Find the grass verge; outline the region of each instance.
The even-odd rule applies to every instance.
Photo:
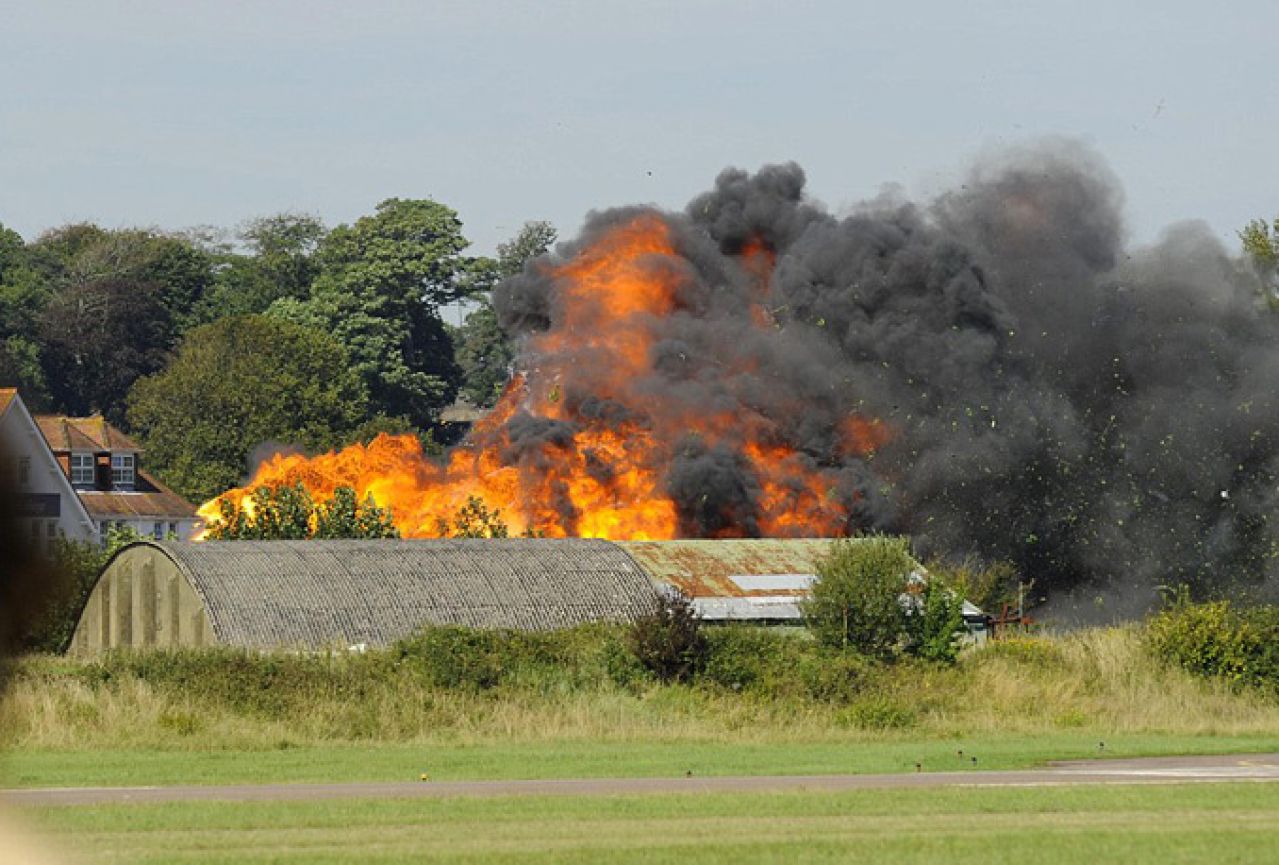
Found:
[[[801,775],[913,772],[918,762],[929,772],[1029,768],[1051,760],[1279,751],[1279,736],[1233,737],[1122,735],[1105,740],[1104,750],[1097,739],[1077,732],[1034,736],[978,736],[938,739],[895,738],[825,742],[543,742],[470,744],[392,744],[301,747],[266,751],[218,750],[22,750],[5,755],[0,781],[11,787],[119,786],[416,780],[424,773],[434,780],[522,779],[614,777],[677,777],[691,771],[697,776]]]
[[[183,803],[28,810],[27,815],[70,852],[101,863],[405,863],[422,861],[472,863],[705,863],[838,862],[955,863],[1071,865],[1078,863],[1248,863],[1272,860],[1279,826],[1279,784],[1220,784],[1158,786],[851,792],[577,798],[538,798],[240,803]]]

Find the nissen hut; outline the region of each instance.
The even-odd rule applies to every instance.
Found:
[[[614,543],[587,539],[397,539],[391,540],[140,542],[120,550],[103,571],[77,626],[70,651],[90,655],[107,649],[223,645],[262,649],[385,646],[427,625],[461,625],[480,628],[554,629],[595,621],[629,621],[655,608],[662,592],[674,588],[689,597],[705,620],[797,621],[797,602],[812,581],[816,561],[828,548],[828,541],[741,540]]]

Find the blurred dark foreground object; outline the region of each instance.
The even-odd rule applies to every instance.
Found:
[[[10,486],[9,472],[0,471],[0,652],[6,659],[20,649],[32,623],[42,615],[48,603],[57,595],[65,580],[28,540],[20,522],[16,496]],[[0,662],[0,691],[4,687],[8,666]],[[0,467],[9,465],[7,454],[0,449]]]

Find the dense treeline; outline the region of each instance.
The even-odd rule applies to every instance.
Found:
[[[456,212],[431,200],[388,199],[372,214],[330,229],[310,215],[285,214],[252,220],[232,235],[211,231],[176,233],[150,229],[108,229],[92,224],[72,224],[48,231],[29,242],[0,225],[0,386],[17,386],[33,411],[81,415],[98,412],[139,439],[148,452],[148,466],[186,496],[201,501],[242,480],[253,448],[270,440],[318,450],[368,438],[381,431],[431,433],[441,410],[461,394],[481,405],[490,404],[507,378],[512,350],[488,303],[488,293],[500,277],[517,271],[554,241],[555,232],[547,223],[530,223],[493,258],[464,254],[469,245]],[[446,325],[440,309],[459,302],[471,311],[461,328]]]

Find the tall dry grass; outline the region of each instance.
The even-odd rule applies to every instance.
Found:
[[[867,738],[882,735],[955,736],[998,733],[1020,734],[1066,730],[1199,735],[1279,734],[1279,703],[1255,692],[1197,678],[1157,663],[1146,650],[1136,627],[1009,639],[967,651],[953,668],[906,662],[875,668],[829,698],[816,698],[785,690],[736,689],[707,681],[685,687],[611,676],[580,634],[573,644],[589,654],[533,662],[486,688],[440,686],[412,664],[388,655],[311,658],[217,654],[112,666],[41,656],[21,660],[0,707],[0,743],[7,747],[234,749],[346,742],[702,741],[787,742]]]

